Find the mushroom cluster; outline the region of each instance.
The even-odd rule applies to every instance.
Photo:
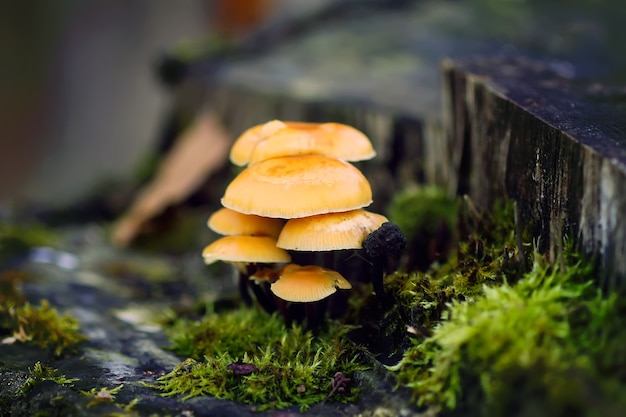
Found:
[[[385,250],[374,249],[373,256],[363,242],[392,240],[395,246],[402,247],[404,236],[400,233],[398,238],[385,232],[383,237],[372,239],[384,224],[390,225],[384,216],[363,209],[372,203],[372,191],[368,180],[351,162],[372,159],[376,154],[369,139],[355,128],[340,123],[319,123],[285,122],[274,120],[248,129],[234,143],[230,152],[230,162],[244,168],[227,187],[221,202],[223,207],[210,217],[208,225],[215,232],[226,235],[206,247],[202,254],[207,264],[217,261],[231,262],[239,269],[241,295],[244,301],[252,303],[248,288],[252,291],[262,307],[269,311],[284,307],[284,302],[301,303],[313,303],[324,299],[340,289],[350,289],[351,285],[342,275],[332,269],[332,251],[351,249],[363,249],[372,262],[381,262],[386,255]],[[382,267],[373,267],[372,271],[380,271],[380,276],[371,276],[377,293],[382,292]]]

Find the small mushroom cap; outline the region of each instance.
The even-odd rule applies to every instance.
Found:
[[[300,251],[326,251],[348,249],[361,249],[365,238],[384,223],[388,221],[385,216],[361,209],[350,211],[324,214],[294,219],[290,219],[285,225],[278,237],[277,246],[286,249]]]
[[[360,171],[348,162],[319,155],[304,155],[269,159],[247,167],[229,184],[221,201],[223,206],[242,213],[275,218],[297,218],[332,212],[346,211],[361,208],[372,203],[372,193],[370,184]]]
[[[294,264],[290,264],[282,270],[279,279],[270,286],[271,291],[278,297],[287,301],[298,302],[312,302],[321,300],[335,293],[337,289],[351,289],[351,284],[341,274],[333,270],[328,269],[313,265],[307,266],[298,266]]]
[[[274,238],[262,236],[236,236],[226,236],[218,239],[204,248],[202,255],[206,264],[210,264],[218,261],[222,261],[232,263],[283,263],[290,262],[290,255],[283,249],[276,247],[276,241]]]
[[[267,236],[277,238],[284,224],[282,219],[263,217],[249,214],[245,214],[226,208],[221,208],[211,215],[207,223],[208,227],[215,232],[224,235],[248,235]]]
[[[359,161],[373,158],[376,154],[370,141],[363,133],[353,127],[337,123],[322,123],[303,126],[293,124],[277,130],[258,142],[251,153],[249,163],[253,164],[268,159],[277,157],[295,155],[318,154],[350,161]]]
[[[273,120],[266,123],[253,126],[245,131],[236,139],[231,148],[229,158],[232,163],[238,166],[244,166],[249,162],[250,156],[253,150],[258,143],[266,137],[287,126],[284,123],[278,120]]]

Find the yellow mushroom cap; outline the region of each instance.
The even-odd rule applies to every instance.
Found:
[[[318,301],[327,297],[336,292],[336,288],[343,289],[351,289],[351,284],[343,276],[336,271],[313,265],[300,267],[296,265],[291,264],[282,270],[278,280],[270,286],[271,291],[278,297],[287,301],[298,302],[311,302]]]
[[[240,213],[227,208],[221,208],[211,215],[207,223],[208,227],[215,232],[224,235],[248,235],[267,236],[277,238],[284,224],[282,219],[271,218],[248,214]]]
[[[276,247],[276,241],[274,238],[262,236],[244,236],[236,235],[234,236],[226,236],[218,239],[204,248],[202,255],[206,264],[210,264],[218,261],[222,261],[232,263],[283,263],[290,262],[290,255],[283,249]]]
[[[362,173],[348,162],[319,155],[304,155],[269,159],[247,167],[229,184],[221,201],[223,206],[242,213],[275,218],[297,218],[332,212],[353,210],[367,206],[372,203],[372,191],[369,183]]]
[[[251,153],[249,163],[253,164],[267,159],[284,156],[295,155],[317,154],[352,161],[359,161],[373,158],[376,154],[370,141],[362,132],[350,126],[337,123],[323,123],[319,124],[288,124],[258,142]]]
[[[300,251],[326,251],[348,249],[361,249],[363,240],[371,233],[388,220],[385,216],[361,209],[350,211],[324,214],[288,220],[278,237],[277,246],[286,249]]]
[[[232,163],[238,166],[243,166],[248,163],[252,152],[258,142],[280,129],[284,128],[286,124],[278,120],[273,120],[266,123],[253,126],[242,133],[234,142],[230,152],[229,158]]]

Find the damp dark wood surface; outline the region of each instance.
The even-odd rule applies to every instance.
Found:
[[[562,251],[564,235],[578,244],[583,250],[597,257],[603,287],[624,289],[626,274],[626,226],[623,215],[626,211],[626,122],[622,116],[625,101],[623,87],[608,86],[598,82],[583,82],[565,77],[544,63],[520,58],[507,59],[487,57],[466,62],[448,63],[444,72],[450,105],[448,109],[451,126],[449,142],[453,160],[458,161],[458,178],[456,186],[459,193],[467,193],[476,201],[488,206],[495,198],[510,197],[518,203],[520,228],[529,227],[538,241],[540,250],[549,251],[555,261]]]

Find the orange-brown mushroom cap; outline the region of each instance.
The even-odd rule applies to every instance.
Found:
[[[246,235],[267,236],[277,238],[284,224],[282,219],[271,218],[248,214],[244,214],[227,208],[221,208],[212,214],[209,218],[207,224],[210,229],[217,233],[224,235]]]
[[[250,156],[257,143],[278,130],[284,128],[286,124],[278,120],[273,120],[266,123],[253,126],[245,131],[236,139],[231,148],[229,158],[232,163],[238,166],[244,166],[249,162]]]
[[[276,247],[276,240],[270,237],[262,236],[245,236],[235,235],[233,236],[226,236],[218,239],[204,248],[202,255],[206,264],[210,264],[218,261],[222,261],[232,263],[283,263],[290,262],[290,255],[283,249]]]
[[[305,266],[300,267],[296,265],[291,264],[282,270],[278,280],[271,285],[270,289],[278,297],[287,301],[296,302],[312,302],[321,300],[335,293],[337,289],[351,289],[351,284],[341,274],[333,270],[328,269],[313,265]]]
[[[294,219],[290,219],[284,226],[277,240],[277,246],[284,249],[300,251],[326,251],[348,249],[361,249],[363,241],[369,234],[380,227],[383,223],[388,221],[385,216],[361,209],[350,211],[324,214]]]
[[[362,173],[348,162],[319,155],[304,155],[269,159],[247,167],[229,184],[221,201],[223,206],[242,213],[275,218],[297,218],[332,212],[347,211],[364,207],[372,203],[372,191],[369,183]]]
[[[370,141],[363,133],[353,127],[337,123],[322,123],[303,126],[298,124],[288,124],[283,128],[278,129],[258,142],[251,153],[249,163],[253,164],[268,159],[282,156],[316,154],[352,161],[359,161],[373,158],[376,154]]]

